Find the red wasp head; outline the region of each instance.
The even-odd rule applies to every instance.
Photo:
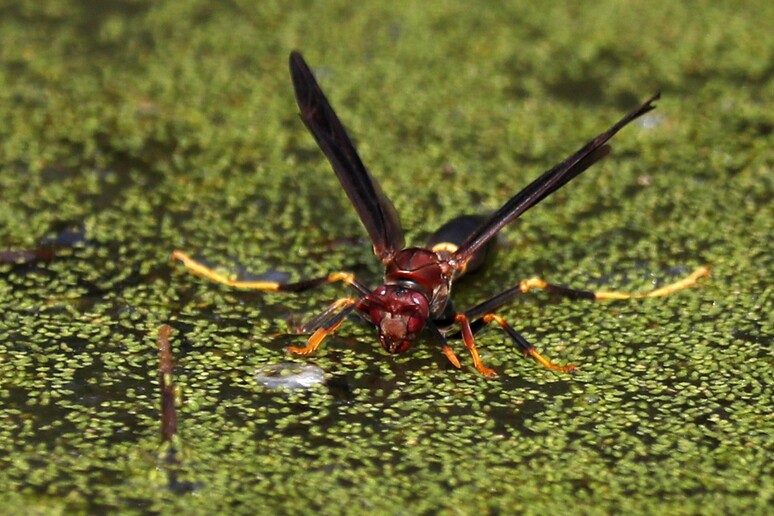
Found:
[[[425,325],[430,314],[428,298],[418,290],[399,285],[381,285],[364,299],[371,320],[378,328],[380,342],[384,349],[391,353],[400,353],[407,350]]]

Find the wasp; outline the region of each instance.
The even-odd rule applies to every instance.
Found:
[[[456,326],[477,371],[486,376],[495,376],[496,372],[484,364],[477,350],[473,334],[489,323],[498,324],[522,352],[549,369],[565,372],[575,372],[575,365],[556,365],[543,356],[502,317],[494,313],[499,307],[532,290],[543,290],[568,298],[597,300],[659,297],[691,286],[709,273],[708,267],[699,267],[686,278],[649,292],[633,293],[581,290],[550,283],[538,277],[524,280],[473,307],[463,311],[456,310],[450,299],[453,282],[481,266],[494,238],[504,227],[609,154],[611,150],[609,140],[629,123],[654,109],[659,94],[654,95],[564,160],[542,174],[489,216],[464,215],[449,221],[430,236],[424,247],[405,247],[403,230],[394,206],[364,165],[344,127],[334,111],[301,54],[293,50],[289,58],[290,73],[301,118],[332,167],[368,234],[375,254],[385,268],[383,283],[371,290],[348,272],[333,272],[323,277],[291,283],[233,280],[198,262],[182,251],[174,251],[171,258],[181,261],[188,270],[216,282],[238,288],[280,292],[300,292],[325,284],[343,281],[355,294],[336,300],[324,311],[297,329],[301,333],[312,333],[304,347],[290,346],[288,352],[295,355],[307,355],[315,351],[327,336],[336,331],[348,316],[355,314],[377,328],[380,345],[389,353],[401,353],[407,351],[424,330],[439,344],[442,352],[455,367],[461,368],[460,361],[448,343],[446,334]]]

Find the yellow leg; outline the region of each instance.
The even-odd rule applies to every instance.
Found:
[[[260,281],[243,281],[233,280],[196,261],[183,252],[176,249],[171,255],[171,260],[180,260],[188,270],[195,274],[206,278],[212,281],[229,286],[240,288],[274,291],[279,290],[280,284],[276,282]]]
[[[710,276],[709,267],[703,266],[698,268],[687,277],[657,289],[651,291],[640,293],[628,293],[613,291],[587,291],[569,288],[557,285],[551,284],[539,278],[533,278],[521,281],[519,287],[522,293],[526,293],[533,289],[539,289],[574,298],[603,299],[619,300],[637,298],[647,298],[665,296],[674,292],[691,287],[697,284],[700,278]]]
[[[703,266],[698,268],[691,274],[687,277],[683,279],[654,290],[642,293],[629,294],[620,292],[610,291],[594,292],[596,299],[618,299],[641,298],[661,297],[686,288],[696,285],[700,278],[710,276],[709,267]]]
[[[340,281],[348,285],[357,287],[357,283],[353,274],[346,272],[335,272],[323,277],[286,284],[268,281],[247,281],[233,280],[223,275],[195,260],[182,251],[176,250],[171,255],[171,259],[181,261],[188,270],[195,274],[221,284],[237,288],[271,291],[300,291],[320,285]]]

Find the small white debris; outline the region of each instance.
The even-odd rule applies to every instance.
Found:
[[[314,386],[325,382],[324,370],[316,366],[308,364],[302,364],[287,362],[281,362],[277,364],[264,366],[257,370],[255,377],[258,383],[271,390],[280,389],[308,389]]]

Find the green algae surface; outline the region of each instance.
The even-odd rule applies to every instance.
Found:
[[[5,512],[316,513],[580,513],[765,514],[774,504],[774,401],[772,292],[774,55],[772,2],[614,2],[481,6],[460,2],[302,2],[125,2],[6,1],[0,10],[0,249],[0,504]],[[555,362],[578,364],[578,375],[556,374],[521,356],[496,327],[477,335],[483,360],[500,374],[495,380],[480,377],[457,341],[462,370],[455,370],[426,338],[406,354],[390,357],[379,348],[373,328],[349,321],[310,358],[286,358],[284,348],[305,341],[287,331],[343,294],[339,284],[302,295],[236,291],[192,276],[168,259],[178,247],[234,276],[298,279],[343,269],[376,286],[381,272],[356,215],[297,115],[285,61],[294,47],[304,52],[368,165],[397,206],[410,242],[417,243],[452,215],[489,211],[658,89],[664,94],[655,111],[614,138],[614,154],[502,232],[498,253],[486,271],[455,286],[455,303],[467,307],[529,275],[588,289],[644,290],[679,278],[706,263],[714,275],[699,286],[665,298],[592,304],[530,294],[499,312]],[[172,325],[179,435],[161,444],[156,339],[161,324]],[[318,367],[326,380],[303,389],[269,389],[258,379],[286,361]],[[179,449],[175,463],[162,459],[167,446]]]

